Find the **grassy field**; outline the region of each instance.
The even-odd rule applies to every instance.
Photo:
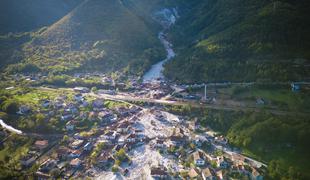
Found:
[[[130,106],[130,104],[125,102],[121,102],[115,101],[106,100],[104,103],[105,107],[107,107],[109,109],[113,109],[121,107],[129,108]]]
[[[240,94],[242,98],[262,98],[271,104],[278,106],[280,108],[296,111],[309,112],[309,106],[310,98],[309,94],[301,92],[294,93],[288,89],[278,89],[274,90],[257,88],[250,88],[249,90],[245,92]]]
[[[219,97],[227,96],[234,100],[241,101],[250,101],[255,102],[257,98],[261,98],[267,103],[262,107],[271,108],[269,107],[276,108],[283,110],[288,110],[296,112],[306,112],[306,113],[310,112],[310,92],[305,90],[300,92],[292,92],[289,87],[284,86],[272,87],[262,87],[256,86],[248,87],[234,86],[223,88],[218,89]]]

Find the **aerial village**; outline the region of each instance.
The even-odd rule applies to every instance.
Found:
[[[25,116],[32,113],[42,113],[49,118],[58,118],[63,126],[62,133],[56,133],[41,135],[33,133],[28,135],[35,139],[29,151],[20,161],[23,169],[31,168],[36,163],[37,169],[34,175],[38,180],[49,179],[59,176],[63,179],[134,179],[138,178],[147,179],[237,179],[244,178],[256,180],[262,179],[266,169],[266,165],[240,154],[240,150],[231,147],[225,137],[214,132],[208,127],[200,125],[198,118],[191,119],[185,116],[179,116],[169,113],[160,105],[137,104],[108,98],[123,94],[110,90],[99,90],[95,92],[85,87],[75,87],[71,95],[60,95],[53,99],[42,99],[39,110],[35,111],[25,105],[19,108],[18,115]],[[174,89],[164,83],[148,84],[137,84],[127,96],[156,99],[168,96]],[[187,100],[194,97],[190,95],[186,95]],[[89,127],[87,131],[83,130],[85,126]]]

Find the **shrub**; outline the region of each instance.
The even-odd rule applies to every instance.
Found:
[[[2,102],[2,106],[1,109],[5,112],[9,114],[14,114],[18,111],[19,107],[18,103],[13,100],[6,100],[3,104]]]
[[[112,168],[112,172],[115,173],[119,171],[119,167],[117,166],[113,166]]]

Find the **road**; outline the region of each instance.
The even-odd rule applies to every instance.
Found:
[[[188,106],[201,108],[205,108],[217,110],[238,111],[249,112],[247,111],[258,112],[262,112],[262,111],[277,115],[296,115],[297,113],[292,111],[283,110],[275,109],[271,109],[255,107],[246,106],[228,105],[223,105],[207,104],[195,101],[176,101],[160,99],[145,98],[141,97],[134,96],[124,93],[115,95],[101,94],[96,94],[91,92],[89,93],[85,93],[85,95],[88,95],[93,97],[105,99],[110,100],[126,102],[137,102],[152,103],[156,104],[177,105]],[[71,88],[58,88],[56,89],[44,87],[36,87],[37,89],[55,91],[53,90],[73,91],[73,89]],[[305,116],[309,116],[309,113],[304,113],[298,112],[298,116],[299,115]]]
[[[158,99],[146,98],[137,97],[133,97],[129,95],[116,95],[100,94],[88,93],[88,95],[99,98],[117,101],[141,102],[150,103],[160,104],[175,105],[181,105],[201,108],[205,108],[218,110],[239,111],[247,111],[260,112],[262,111],[269,112],[276,115],[281,115],[296,114],[295,112],[285,111],[273,109],[263,109],[255,107],[251,107],[247,106],[247,107],[242,106],[224,105],[204,104],[202,103],[190,101],[175,101]]]

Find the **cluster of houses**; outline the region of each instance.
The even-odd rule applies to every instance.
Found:
[[[203,151],[197,150],[191,154],[191,157],[195,166],[187,169],[187,176],[192,179],[201,178],[205,180],[222,179],[226,179],[233,178],[234,174],[238,174],[238,177],[242,177],[254,180],[263,180],[262,171],[258,168],[253,166],[248,162],[246,160],[242,155],[237,154],[233,154],[229,155],[224,153],[223,155],[216,155],[207,153]]]
[[[29,167],[33,165],[36,161],[50,146],[50,144],[48,140],[36,140],[33,145],[32,145],[30,150],[28,151],[26,155],[23,156],[20,160],[20,164],[24,167]]]
[[[152,167],[151,172],[151,176],[155,179],[171,179],[172,174],[168,172],[178,172],[177,178],[194,179],[214,180],[217,179],[227,179],[237,177],[244,177],[245,179],[258,180],[262,180],[265,172],[264,167],[250,160],[244,156],[238,153],[230,151],[220,151],[214,146],[228,147],[228,140],[223,136],[219,135],[215,136],[205,135],[198,135],[195,133],[190,136],[186,135],[185,131],[180,127],[176,127],[172,135],[167,138],[158,137],[151,141],[152,147],[158,149],[164,154],[172,154],[178,162],[175,169],[167,170],[172,167],[166,167],[163,165]],[[201,125],[195,120],[188,123],[187,127],[193,131],[201,129]],[[209,145],[211,148],[206,149],[204,145]],[[195,146],[191,148],[190,144],[194,144]],[[174,151],[171,151],[171,147],[173,147]]]
[[[59,117],[59,121],[65,124],[63,128],[69,137],[66,141],[53,146],[51,154],[44,154],[51,146],[48,140],[39,140],[35,141],[33,149],[25,156],[21,160],[21,164],[26,167],[29,167],[37,161],[41,156],[46,156],[35,174],[38,179],[49,179],[56,176],[66,179],[71,178],[84,178],[92,175],[91,169],[95,167],[105,170],[116,164],[119,160],[115,154],[123,149],[126,153],[135,147],[150,143],[152,148],[160,151],[161,153],[173,155],[178,161],[177,168],[173,169],[181,177],[193,179],[202,179],[206,180],[221,179],[226,179],[235,175],[245,176],[255,180],[259,180],[263,179],[263,171],[257,166],[241,155],[236,153],[228,153],[216,154],[214,150],[206,151],[203,146],[208,143],[211,147],[218,145],[223,147],[227,146],[228,142],[226,138],[222,136],[211,137],[209,136],[191,136],[193,133],[198,135],[202,127],[197,120],[187,122],[185,128],[181,124],[176,124],[172,134],[164,137],[149,138],[138,125],[140,120],[138,117],[142,109],[136,106],[116,106],[112,109],[106,107],[103,99],[87,100],[83,93],[91,92],[88,88],[80,87],[74,88],[75,93],[72,97],[60,96],[53,100],[45,99],[41,101],[42,111],[47,117]],[[163,83],[157,84],[140,84],[139,86],[146,91],[141,93],[152,98],[160,98],[171,92],[171,88],[167,85]],[[173,175],[169,169],[170,167],[161,166],[151,167],[150,175],[155,179],[168,179]],[[87,134],[87,136],[83,135],[80,129],[81,120],[86,119],[96,125],[97,131]],[[157,120],[161,122],[165,122],[166,117],[161,113],[152,112]],[[18,113],[25,114],[32,112],[30,108],[26,106],[21,106]],[[128,169],[121,169],[124,175],[130,173]],[[101,92],[112,95],[116,92]],[[190,166],[185,166],[186,162],[190,162]],[[179,151],[181,149],[185,150],[185,154]],[[187,130],[191,131],[190,136]],[[91,161],[92,157],[95,162]],[[190,145],[194,143],[194,147]]]
[[[167,84],[162,82],[160,83],[143,83],[137,84],[139,83],[134,83],[135,87],[134,95],[136,96],[150,98],[155,99],[159,99],[167,95],[172,92],[172,90],[170,86]]]
[[[113,165],[116,159],[114,154],[121,149],[127,151],[137,146],[142,145],[149,139],[143,134],[141,129],[134,127],[135,123],[140,120],[136,116],[142,109],[135,106],[118,106],[113,109],[106,108],[102,99],[95,99],[86,106],[91,106],[91,111],[87,112],[80,111],[81,107],[84,107],[85,99],[81,94],[78,93],[73,96],[74,103],[67,104],[63,101],[68,97],[58,97],[53,103],[45,101],[42,102],[42,106],[48,107],[52,105],[57,105],[57,108],[62,109],[61,121],[65,121],[65,126],[68,136],[68,140],[54,148],[53,152],[40,166],[35,176],[39,179],[48,179],[56,175],[56,171],[62,178],[79,177],[85,176],[86,172],[94,166],[105,169]],[[97,131],[86,136],[76,128],[76,126],[82,117],[83,116],[91,121],[95,121],[98,123],[97,127]],[[90,156],[92,156],[94,150],[100,143],[104,146],[95,156],[96,163],[90,163]]]

